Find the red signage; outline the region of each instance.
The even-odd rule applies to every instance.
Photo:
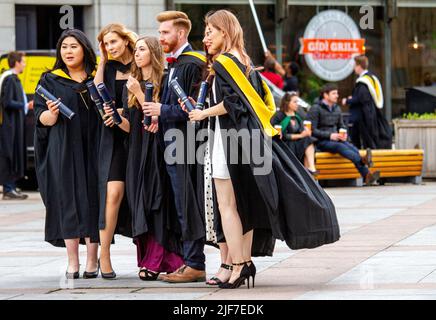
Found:
[[[300,54],[311,54],[315,60],[333,59],[331,60],[340,59],[351,59],[352,55],[359,55],[365,53],[365,39],[323,39],[319,38],[313,39],[308,39],[300,38],[301,49],[300,50]]]

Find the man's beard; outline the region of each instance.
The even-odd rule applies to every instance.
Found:
[[[168,54],[169,53],[173,52],[175,48],[177,43],[175,42],[171,42],[173,43],[167,43],[167,44],[163,46],[164,52]]]

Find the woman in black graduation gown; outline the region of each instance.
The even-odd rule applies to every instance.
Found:
[[[141,106],[145,100],[144,90],[146,82],[153,84],[153,101],[159,101],[164,65],[164,56],[162,48],[157,37],[145,37],[137,39],[134,56],[136,61],[132,64],[131,73],[124,92],[124,113],[130,124],[126,181],[126,194],[132,216],[132,221],[134,241],[137,247],[137,261],[139,269],[139,277],[143,280],[156,280],[160,272],[172,273],[183,265],[181,238],[181,229],[178,223],[171,186],[164,162],[164,145],[157,134],[158,128],[158,117],[152,117],[150,126],[144,126],[143,121],[144,117]]]
[[[281,128],[281,135],[282,139],[300,161],[302,162],[312,175],[316,175],[317,173],[315,165],[315,151],[314,142],[317,140],[312,135],[311,129],[305,127],[303,119],[298,113],[298,94],[295,92],[285,93],[281,101],[280,110],[273,117],[271,120],[271,125],[279,125]]]
[[[53,70],[43,74],[39,83],[73,111],[76,115],[70,120],[59,113],[57,101],[45,101],[40,95],[35,95],[34,107],[36,124],[35,135],[35,152],[36,172],[40,191],[46,210],[45,240],[57,247],[66,247],[68,255],[68,267],[66,275],[69,278],[79,278],[79,263],[78,244],[87,244],[87,261],[84,277],[89,279],[98,275],[97,254],[99,237],[98,230],[97,148],[99,141],[98,111],[88,96],[85,83],[91,79],[96,66],[96,57],[91,44],[82,31],[72,29],[64,31],[57,44],[56,62]]]
[[[208,117],[215,117],[215,133],[212,154],[212,169],[222,226],[233,264],[233,272],[229,281],[220,285],[221,288],[237,288],[246,280],[256,275],[256,269],[251,260],[251,248],[253,236],[253,230],[262,232],[267,237],[268,233],[276,239],[284,240],[291,249],[312,248],[339,240],[339,229],[333,204],[327,195],[318,185],[289,149],[279,138],[270,123],[275,107],[271,104],[272,98],[268,88],[251,66],[250,60],[245,51],[243,41],[243,31],[236,17],[226,10],[220,10],[206,17],[206,36],[210,38],[211,44],[208,51],[215,53],[213,68],[215,75],[215,81],[212,87],[211,108],[191,111],[189,115],[192,121],[200,121]],[[239,143],[237,134],[248,134],[248,139]],[[264,157],[259,166],[259,149]]]
[[[113,124],[111,117],[109,117],[102,129],[99,153],[99,198],[100,208],[99,223],[101,248],[99,261],[103,279],[114,279],[116,275],[112,267],[110,256],[110,247],[115,233],[131,237],[131,219],[126,200],[124,196],[125,192],[126,167],[127,163],[127,135],[126,128],[127,122],[125,118],[119,126]],[[108,25],[102,29],[98,36],[101,58],[94,81],[96,85],[104,82],[112,98],[115,102],[117,109],[121,112],[123,107],[122,96],[123,89],[129,76],[136,36],[133,32],[126,29],[124,25],[116,23]]]

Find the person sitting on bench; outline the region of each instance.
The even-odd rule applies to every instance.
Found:
[[[359,172],[367,185],[372,185],[379,179],[380,175],[379,170],[371,173],[369,169],[372,165],[371,154],[371,150],[367,148],[366,157],[361,157],[357,148],[347,141],[348,136],[343,121],[340,108],[337,103],[339,97],[338,88],[335,84],[329,83],[322,87],[319,102],[312,107],[308,112],[307,117],[312,123],[312,135],[319,140],[317,142],[317,147],[320,151],[333,153],[337,153],[353,162]]]

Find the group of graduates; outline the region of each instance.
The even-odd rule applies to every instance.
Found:
[[[100,58],[98,65],[91,43],[84,33],[75,29],[65,30],[57,43],[54,69],[43,74],[38,83],[59,99],[53,102],[35,94],[35,152],[36,170],[40,191],[46,210],[45,240],[57,247],[66,247],[68,256],[67,278],[79,279],[79,244],[87,245],[87,260],[83,277],[115,279],[116,275],[111,263],[110,247],[114,242],[114,233],[132,237],[137,249],[138,275],[141,280],[158,280],[174,283],[206,281],[204,245],[219,247],[222,263],[217,272],[207,283],[222,288],[236,288],[254,281],[256,269],[251,257],[272,255],[276,239],[284,240],[290,249],[313,248],[337,241],[340,236],[334,205],[328,196],[283,140],[270,121],[275,112],[274,101],[268,87],[254,68],[244,48],[243,31],[235,15],[225,9],[206,14],[204,21],[204,54],[193,50],[188,41],[192,23],[184,12],[166,11],[157,15],[160,37],[137,36],[120,24],[111,24],[102,29],[98,35]],[[189,109],[186,101],[182,102],[169,84],[175,78],[189,97],[190,103],[195,106],[201,82],[206,80],[209,86],[205,108]],[[89,94],[87,83],[105,84],[117,109],[104,103],[104,113],[99,110]],[[260,149],[270,167],[262,171],[254,152]],[[205,131],[205,149],[188,133]],[[61,114],[59,108],[61,102],[76,114],[71,120]],[[241,142],[237,133],[242,131],[249,133],[249,140],[259,148]],[[144,93],[145,86],[151,84],[154,88],[152,101],[148,101]],[[192,144],[201,159],[188,159]],[[115,123],[114,111],[119,113],[122,122]],[[151,117],[151,123],[144,122],[144,117]],[[170,135],[175,131],[183,133],[179,136]],[[176,162],[167,161],[174,155]]]

